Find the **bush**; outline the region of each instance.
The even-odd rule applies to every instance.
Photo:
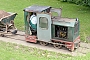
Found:
[[[90,0],[62,0],[60,1],[66,2],[70,2],[80,5],[90,6]],[[58,0],[58,1],[59,1],[60,0]]]

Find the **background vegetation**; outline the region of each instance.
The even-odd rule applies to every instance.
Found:
[[[79,5],[83,5],[90,6],[90,0],[60,0],[66,2],[70,2],[75,3]]]

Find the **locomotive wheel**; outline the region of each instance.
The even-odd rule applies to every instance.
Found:
[[[69,50],[72,52],[74,51],[74,48]]]
[[[76,44],[78,45],[74,48],[75,50],[80,47],[80,42]]]
[[[54,48],[56,48],[60,49],[62,46],[63,45],[54,44],[54,46],[53,44]]]
[[[40,41],[40,45],[46,46],[48,43],[46,42]]]
[[[15,34],[17,33],[17,30],[15,30],[10,33]]]
[[[5,35],[3,34],[1,34],[1,37],[5,37]]]

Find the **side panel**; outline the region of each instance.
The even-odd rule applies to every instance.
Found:
[[[25,28],[25,34],[27,35],[28,34],[29,35],[30,34],[29,29],[29,24],[27,20],[28,14],[28,12],[24,11],[24,16]]]
[[[38,18],[37,27],[37,34],[38,40],[45,41],[47,42],[50,41],[51,37],[51,16],[47,14],[37,14],[37,20]],[[43,22],[43,23],[42,24],[42,22]],[[45,23],[45,24],[44,25],[44,23]],[[47,24],[46,25],[46,23],[47,23]]]
[[[17,14],[14,14],[12,15],[2,19],[1,22],[4,24],[8,23],[9,25],[10,23],[11,22],[9,21],[14,20],[14,18],[15,18]]]
[[[51,30],[52,40],[55,36],[55,25],[53,23],[51,26]]]
[[[68,41],[74,42],[73,41],[73,27],[68,27]]]
[[[73,36],[74,34],[73,40],[75,40],[79,35],[79,20],[78,23],[75,24],[74,29]]]

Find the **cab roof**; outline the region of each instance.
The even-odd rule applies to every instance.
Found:
[[[33,5],[28,7],[27,6],[24,10],[24,11],[33,12],[42,12],[46,10],[47,9],[52,8],[49,6],[43,6]]]

